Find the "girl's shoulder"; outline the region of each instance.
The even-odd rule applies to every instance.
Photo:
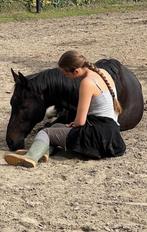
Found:
[[[88,94],[88,93],[92,95],[99,95],[101,92],[100,88],[98,88],[99,84],[97,78],[93,77],[90,77],[88,76],[84,78],[81,83],[80,89],[84,91]]]
[[[96,78],[88,76],[84,78],[81,82],[81,88],[84,88],[88,90],[86,91],[93,90],[94,91],[96,83]]]
[[[86,76],[86,77],[82,79],[81,84],[86,85],[92,84],[93,82],[93,78],[89,76]]]

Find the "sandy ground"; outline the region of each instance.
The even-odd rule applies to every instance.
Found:
[[[135,129],[121,133],[127,145],[127,153],[122,157],[98,161],[91,160],[87,161],[81,160],[74,157],[66,157],[58,155],[54,158],[50,158],[49,163],[45,164],[41,164],[35,169],[28,169],[20,167],[7,166],[3,158],[4,151],[8,149],[5,140],[6,128],[10,114],[10,107],[9,103],[11,95],[13,91],[13,79],[10,72],[11,67],[16,71],[20,71],[25,74],[29,74],[50,67],[54,67],[60,55],[65,51],[69,49],[78,49],[92,61],[95,61],[102,58],[116,58],[131,68],[135,73],[142,84],[145,102],[147,102],[147,11],[138,11],[130,13],[125,12],[123,13],[102,14],[85,17],[75,17],[53,20],[40,20],[32,22],[16,22],[4,24],[0,24],[0,85],[1,89],[0,94],[0,166],[0,232],[36,232],[40,231],[49,232],[104,232],[147,232],[147,138],[147,104],[145,108],[143,119]],[[40,125],[37,125],[31,135],[27,138],[26,143],[27,147],[33,137],[36,129]]]

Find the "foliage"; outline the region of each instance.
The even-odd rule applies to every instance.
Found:
[[[102,5],[107,4],[115,4],[119,3],[120,4],[132,2],[138,2],[136,1],[142,2],[147,0],[40,0],[41,4],[41,7],[45,8],[47,6],[52,6],[56,8],[60,7],[75,6],[91,5],[96,4]],[[31,11],[36,5],[36,0],[0,0],[0,12],[11,12],[9,11],[13,12],[15,10],[21,10],[23,9]]]
[[[74,5],[79,6],[83,5],[98,4],[115,4],[119,3],[119,4],[127,2],[127,3],[131,2],[135,2],[140,1],[138,2],[144,1],[146,0],[50,0],[51,5],[53,5],[57,7],[61,7],[69,5]]]
[[[0,0],[0,11],[9,11],[7,12],[12,11],[15,9],[17,10],[20,9],[18,10],[22,9],[25,9],[30,10],[30,7],[32,3],[32,0]]]

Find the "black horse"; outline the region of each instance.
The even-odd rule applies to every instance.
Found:
[[[15,85],[14,92],[10,101],[12,109],[10,118],[7,129],[6,139],[8,146],[11,150],[19,149],[24,147],[24,141],[27,136],[38,122],[42,121],[44,117],[47,107],[54,105],[60,112],[60,117],[56,120],[59,122],[68,123],[75,119],[76,109],[78,101],[78,96],[80,80],[71,80],[65,77],[57,67],[53,69],[48,69],[39,73],[31,75],[25,77],[20,73],[16,74],[12,69],[13,78],[14,76]],[[142,91],[140,83],[132,72],[118,61],[114,59],[103,59],[96,62],[96,67],[103,68],[108,71],[113,78],[116,85],[117,90],[118,98],[123,108],[123,113],[120,115],[119,120],[121,130],[126,130],[134,128],[138,124],[142,117],[144,105]]]

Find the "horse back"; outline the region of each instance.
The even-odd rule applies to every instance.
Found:
[[[115,59],[103,59],[96,62],[96,66],[100,68],[103,68],[110,74],[114,81],[116,86],[118,98],[121,104],[123,109],[123,113],[119,116],[119,121],[121,128],[122,131],[134,128],[140,121],[143,115],[144,105],[142,90],[142,89],[141,85],[139,81],[136,77],[134,73],[125,66]]]

